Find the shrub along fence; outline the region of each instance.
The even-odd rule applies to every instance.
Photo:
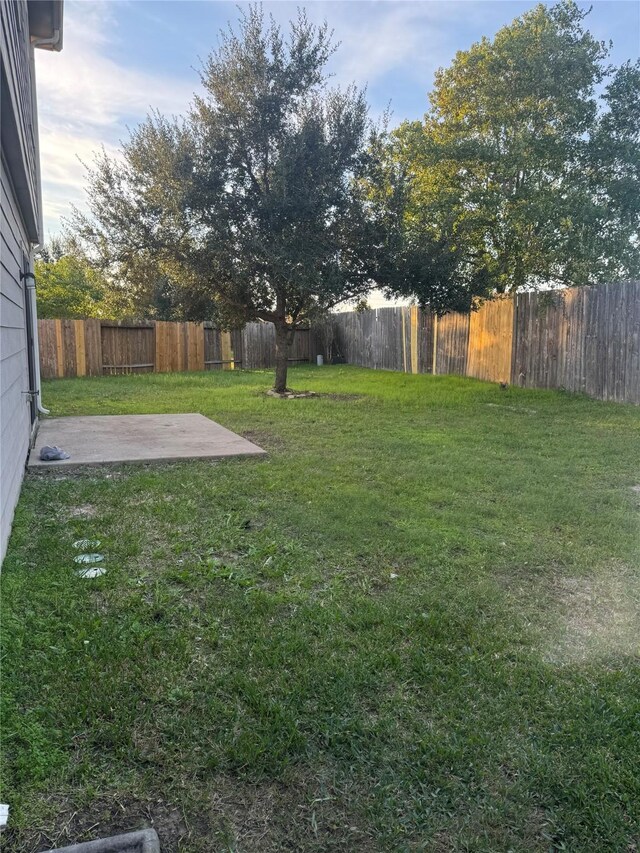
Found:
[[[118,323],[93,319],[66,320],[44,319],[38,321],[41,377],[49,378],[154,372],[178,372],[244,368],[255,369],[275,366],[275,333],[272,324],[250,323],[243,330],[222,331],[207,323],[156,322],[135,324]],[[301,330],[296,333],[290,359],[291,364],[310,360],[310,330]]]
[[[526,293],[487,302],[469,315],[449,314],[439,318],[415,308],[384,308],[357,313],[352,312],[337,314],[334,321],[334,347],[350,364],[418,373],[457,374],[497,382],[506,382],[524,387],[559,388],[586,393],[601,400],[640,403],[640,282],[577,288],[543,293]]]

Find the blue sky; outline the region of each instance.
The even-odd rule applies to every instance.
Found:
[[[65,0],[64,50],[61,54],[37,52],[41,150],[46,237],[60,231],[60,217],[68,214],[72,203],[82,207],[84,202],[82,161],[88,162],[101,145],[116,154],[119,142],[152,106],[168,113],[182,113],[199,86],[198,63],[216,46],[220,29],[238,18],[237,3],[179,0]],[[264,2],[264,9],[284,25],[295,14],[298,5],[304,5],[312,21],[327,20],[341,45],[331,64],[336,83],[366,85],[373,114],[380,114],[390,102],[394,123],[423,116],[436,68],[449,64],[457,50],[464,50],[484,35],[489,36],[536,3],[507,0],[428,0],[373,2],[317,2],[306,3]],[[610,60],[616,64],[640,56],[640,0],[595,0],[587,25],[597,38],[614,42]]]

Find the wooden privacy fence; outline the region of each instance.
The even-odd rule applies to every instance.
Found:
[[[275,363],[275,333],[272,324],[250,323],[243,330],[222,331],[207,323],[156,322],[136,324],[124,324],[94,319],[76,320],[46,320],[38,320],[41,377],[55,378],[112,374],[156,372],[179,372],[243,368],[257,369],[273,367]],[[301,330],[296,333],[290,357],[292,363],[310,361],[310,330]]]
[[[605,400],[640,403],[640,282],[586,287],[541,293],[524,293],[487,302],[470,315],[450,314],[438,318],[415,307],[382,309],[336,314],[334,322],[335,346],[348,363],[415,373],[457,374],[497,382],[507,382],[525,387],[562,388]]]
[[[560,388],[588,394],[599,399],[640,403],[640,282],[596,286],[541,293],[525,293],[489,301],[469,315],[449,314],[438,318],[415,307],[379,309],[333,315],[333,348],[350,364],[415,373],[455,374],[528,387]],[[40,370],[43,378],[141,372],[163,372],[273,367],[275,362],[275,333],[272,324],[251,323],[241,330],[224,332],[206,323],[178,323],[160,322],[132,325],[94,320],[39,320]],[[297,331],[289,362],[309,362],[322,350],[312,330]]]

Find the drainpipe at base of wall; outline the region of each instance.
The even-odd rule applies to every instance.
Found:
[[[50,411],[42,406],[41,401],[41,388],[40,365],[39,347],[37,317],[37,306],[35,280],[35,276],[33,272],[33,253],[30,254],[29,261],[29,270],[25,275],[25,281],[27,298],[30,300],[30,314],[32,327],[31,331],[33,343],[33,353],[34,361],[36,401],[37,410],[40,414],[49,415]]]

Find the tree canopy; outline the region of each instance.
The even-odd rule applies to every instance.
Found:
[[[72,230],[113,277],[128,282],[133,291],[149,293],[162,280],[184,295],[183,312],[187,319],[212,315],[229,327],[257,319],[275,324],[277,352],[276,389],[282,391],[286,384],[287,351],[295,329],[312,317],[344,301],[361,297],[377,285],[394,292],[409,286],[423,302],[432,298],[444,307],[471,301],[464,284],[450,276],[445,281],[439,271],[446,268],[451,249],[422,240],[416,242],[405,231],[406,174],[390,160],[384,132],[370,121],[364,93],[353,87],[342,89],[328,87],[326,65],[334,49],[326,26],[315,27],[300,12],[287,37],[273,21],[267,22],[258,6],[241,15],[238,31],[228,31],[202,68],[203,91],[184,118],[168,118],[154,112],[131,135],[118,159],[99,154],[88,180],[89,215],[76,214]]]
[[[70,227],[96,266],[134,303],[175,319],[213,319],[230,328],[255,319],[275,324],[277,357],[276,390],[286,388],[287,353],[296,327],[346,301],[363,299],[374,286],[393,296],[408,296],[438,312],[471,309],[475,297],[543,285],[579,285],[640,275],[640,62],[615,69],[607,65],[608,47],[585,30],[585,12],[568,0],[554,6],[538,5],[496,33],[457,55],[449,68],[438,70],[425,121],[404,124],[391,135],[371,122],[363,91],[328,87],[327,64],[335,48],[326,25],[314,27],[301,11],[286,34],[256,6],[240,14],[239,26],[226,32],[201,69],[203,91],[183,118],[152,113],[131,135],[116,158],[100,153],[88,173],[88,214],[76,213]]]
[[[109,284],[102,274],[84,258],[60,240],[54,239],[40,251],[35,260],[35,270],[37,285],[38,315],[42,318],[82,318],[87,317],[114,318],[117,313],[117,308],[111,296]]]
[[[458,52],[450,67],[438,71],[424,122],[404,123],[395,134],[395,158],[414,179],[409,215],[414,227],[456,247],[464,265],[482,275],[499,292],[546,284],[580,285],[635,277],[640,273],[640,62],[614,69],[607,65],[608,46],[597,40],[583,27],[587,12],[569,1],[554,6],[538,5],[499,31],[493,40],[484,38],[466,51]]]

